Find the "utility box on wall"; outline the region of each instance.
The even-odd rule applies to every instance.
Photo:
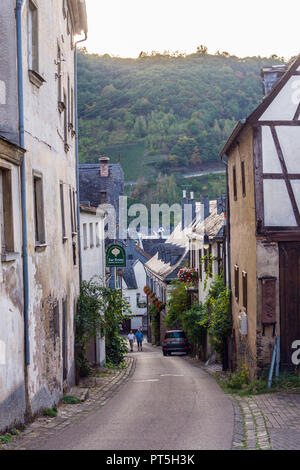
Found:
[[[268,324],[272,324],[276,323],[276,277],[264,277],[260,279],[262,283],[262,323],[266,325]]]
[[[265,333],[265,327],[272,325],[273,327],[273,336],[275,335],[276,317],[276,284],[277,278],[269,276],[259,278],[262,284],[262,316],[261,320],[263,327],[263,336]]]

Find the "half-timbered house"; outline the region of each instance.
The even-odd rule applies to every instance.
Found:
[[[232,306],[234,324],[233,339],[235,353],[234,364],[247,364],[253,377],[270,366],[271,359],[276,336],[281,336],[280,360],[282,369],[295,369],[296,365],[292,363],[294,341],[300,339],[300,147],[300,55],[272,87],[262,102],[247,119],[239,122],[221,152],[221,156],[227,164],[227,170],[229,193],[230,259],[231,284],[233,293]]]

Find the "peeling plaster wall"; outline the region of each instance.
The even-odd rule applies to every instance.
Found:
[[[18,124],[18,108],[16,100],[17,94],[17,73],[16,50],[16,34],[15,11],[15,0],[6,0],[1,2],[0,27],[0,39],[1,43],[0,52],[0,135],[2,135],[7,139],[17,144],[19,143]]]
[[[74,90],[74,49],[71,51],[71,37],[67,31],[67,21],[63,17],[62,2],[46,2],[37,0],[39,24],[39,73],[47,81],[39,88],[30,82],[28,73],[27,32],[27,19],[28,1],[25,2],[22,12],[25,131],[27,198],[28,239],[29,251],[29,292],[30,298],[29,323],[31,363],[28,368],[29,398],[33,415],[43,408],[53,406],[62,396],[64,387],[74,384],[74,312],[79,290],[79,266],[73,266],[72,242],[77,240],[77,236],[72,237],[71,216],[69,197],[69,189],[76,189],[76,173],[75,138],[69,129],[68,136],[69,151],[65,153],[64,142],[64,114],[58,111],[58,84],[56,75],[57,44],[61,47],[63,57],[62,68],[62,89],[67,93],[67,79],[69,75],[71,86]],[[35,234],[33,188],[33,171],[40,173],[43,179],[43,187],[46,246],[42,248],[35,248]],[[62,302],[66,297],[68,301],[67,310],[67,381],[63,381],[62,341],[63,331],[63,311]],[[63,243],[61,208],[59,187],[61,181],[63,183],[66,233],[66,239]],[[57,303],[59,307],[59,334],[54,333],[54,308]],[[78,264],[78,245],[76,251]]]
[[[9,164],[12,172],[12,190],[13,212],[14,234],[14,246],[16,254],[13,261],[6,262],[0,261],[0,432],[3,431],[14,423],[24,422],[25,408],[24,361],[24,328],[23,305],[23,281],[21,249],[21,215],[20,192],[19,167]],[[2,161],[7,165],[7,163],[0,157],[0,165]]]

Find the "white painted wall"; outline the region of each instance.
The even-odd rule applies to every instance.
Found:
[[[22,22],[25,132],[27,196],[27,208],[29,263],[29,290],[30,302],[29,321],[31,365],[28,367],[29,397],[33,414],[57,403],[63,394],[63,388],[74,384],[75,374],[74,349],[74,317],[79,290],[78,242],[77,235],[72,233],[69,197],[69,189],[76,189],[76,164],[75,151],[76,147],[75,136],[68,130],[69,151],[65,152],[64,139],[64,115],[58,110],[58,84],[56,76],[57,44],[59,43],[63,54],[62,71],[62,87],[67,93],[68,75],[70,80],[70,86],[74,89],[74,51],[71,47],[71,37],[67,30],[67,21],[63,16],[62,1],[37,1],[39,28],[39,73],[46,80],[39,89],[29,80],[28,67],[28,35],[27,26],[28,0],[26,0],[22,10]],[[43,178],[46,243],[45,247],[36,250],[35,239],[33,193],[33,171],[38,171]],[[67,309],[67,380],[63,381],[62,342],[63,323],[62,318],[62,303],[66,296],[68,300]],[[51,328],[52,305],[57,300],[59,307],[59,317],[60,335],[54,338]],[[66,231],[66,240],[62,240],[61,210],[59,183],[63,182]],[[73,266],[73,242],[76,243],[77,264]]]
[[[143,317],[147,312],[147,308],[139,308],[137,304],[137,294],[141,294],[140,295],[141,300],[146,300],[146,296],[143,290],[146,284],[146,274],[145,269],[143,263],[139,260],[137,260],[133,268],[134,270],[137,283],[137,289],[132,289],[128,288],[123,278],[122,281],[122,289],[123,297],[127,299],[130,303],[132,312],[131,323],[131,329],[137,329],[142,326],[143,322]]]
[[[105,220],[103,211],[98,210],[96,214],[81,208],[80,214],[81,236],[82,269],[82,279],[86,281],[90,280],[95,276],[100,277],[103,285],[105,285],[105,237],[104,232]],[[101,337],[99,336],[96,341],[96,347],[97,363],[102,365],[106,362],[105,343],[105,337]],[[94,236],[91,238],[90,224],[93,228],[92,232]],[[86,241],[83,236],[85,229],[87,234]]]
[[[19,423],[24,420],[25,406],[24,361],[24,326],[23,303],[23,273],[21,233],[21,212],[20,189],[20,171],[18,166],[9,163],[0,157],[0,166],[2,164],[11,171],[12,181],[13,220],[14,234],[14,242],[15,254],[12,261],[5,262],[0,258],[0,431],[2,431],[15,422]],[[1,230],[0,233],[0,252],[2,247],[1,240]]]

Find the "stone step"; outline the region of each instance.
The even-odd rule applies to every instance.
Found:
[[[89,390],[88,388],[76,387],[72,387],[67,394],[69,396],[73,396],[77,398],[82,402],[86,401],[88,399],[89,395]]]

